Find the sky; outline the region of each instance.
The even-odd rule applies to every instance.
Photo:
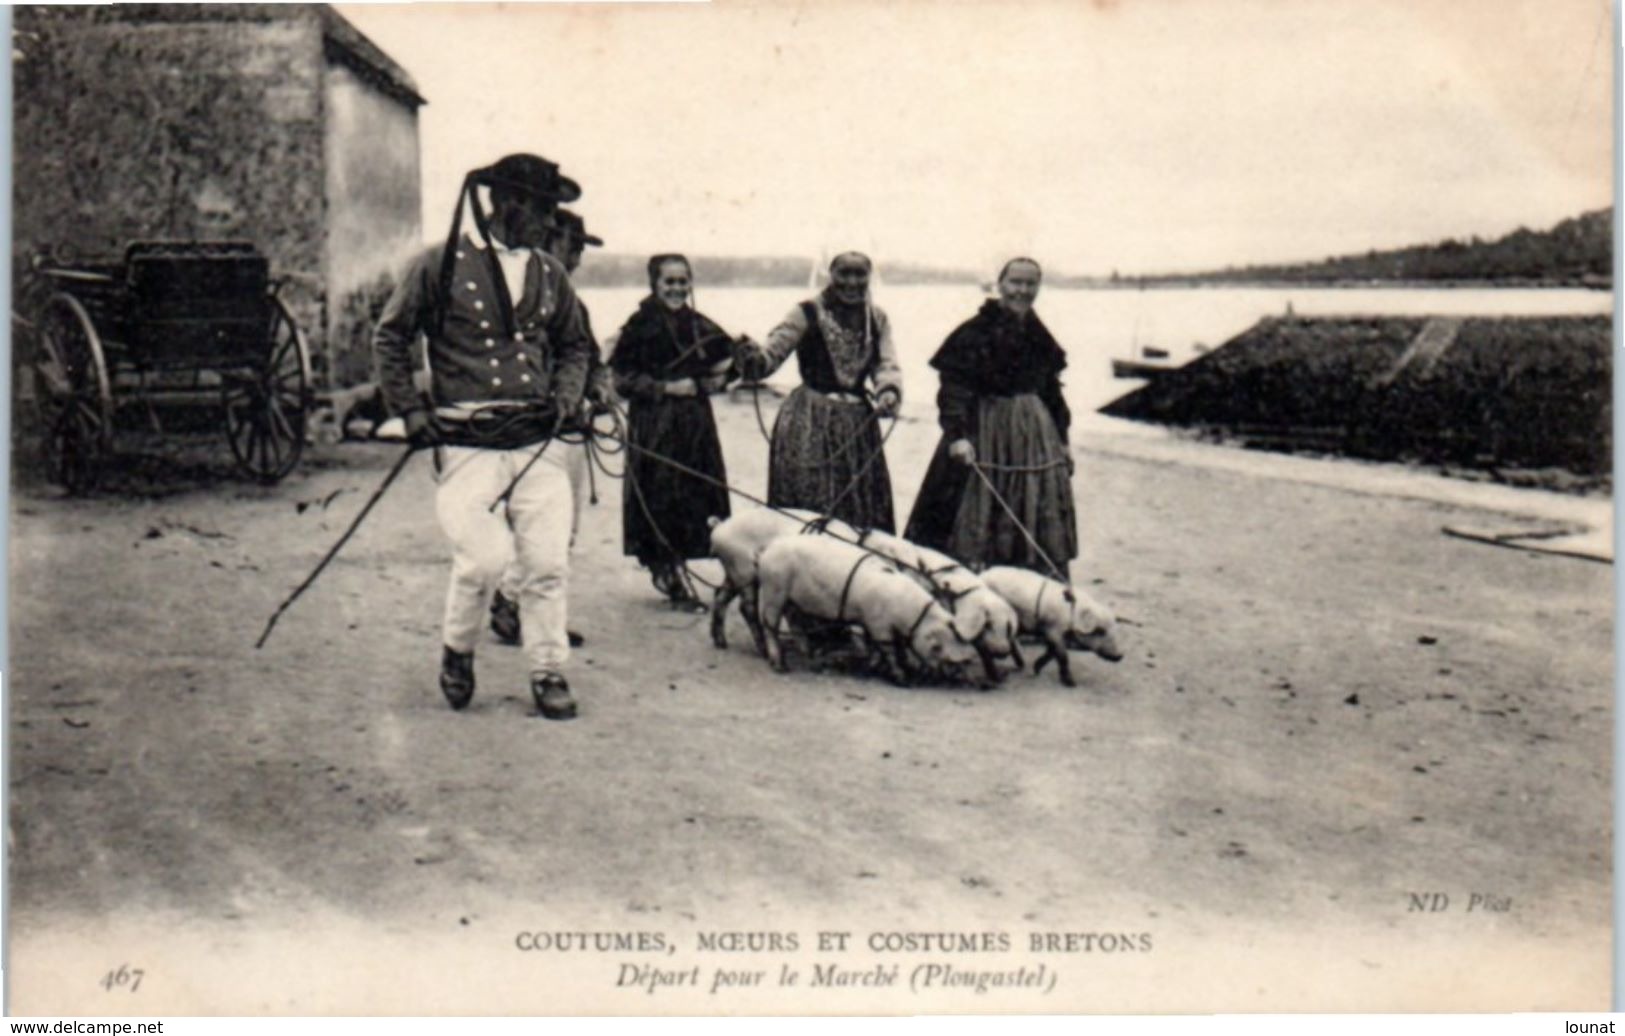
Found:
[[[991,271],[1008,255],[1034,254],[1051,270],[1089,274],[1158,272],[1301,259],[1546,225],[1612,203],[1612,13],[1607,0],[715,0],[711,3],[340,5],[339,10],[413,75],[429,104],[420,112],[425,236],[443,234],[463,173],[514,150],[540,152],[584,186],[577,208],[613,252],[820,256],[855,247],[882,259]]]

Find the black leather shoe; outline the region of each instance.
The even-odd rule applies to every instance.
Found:
[[[440,687],[448,703],[453,710],[461,710],[469,704],[475,692],[474,659],[473,653],[458,652],[448,646],[443,648],[442,668],[440,675]]]
[[[577,714],[577,705],[565,680],[561,675],[550,673],[544,674],[533,674],[531,680],[531,690],[539,712],[545,718],[553,720],[566,720],[575,718]]]
[[[499,640],[506,645],[515,646],[521,644],[521,629],[519,608],[517,602],[508,598],[499,590],[494,593],[490,609],[490,628]]]
[[[518,603],[502,594],[500,590],[494,593],[490,611],[490,628],[499,641],[508,646],[519,646],[522,642],[520,616]],[[567,632],[570,647],[583,647],[587,639],[581,634],[572,630]]]

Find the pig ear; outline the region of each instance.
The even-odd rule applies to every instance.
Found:
[[[977,639],[981,637],[991,623],[991,619],[985,617],[982,627],[974,634],[967,637],[959,632],[957,623],[951,623],[950,628],[959,642],[963,644],[974,644]]]

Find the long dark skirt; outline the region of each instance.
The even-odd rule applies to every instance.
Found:
[[[667,464],[629,449],[626,462],[628,477],[623,487],[623,551],[647,564],[710,556],[708,519],[729,517],[729,495],[725,489],[691,476]],[[668,397],[655,401],[638,399],[631,402],[628,433],[631,444],[656,452],[726,484],[726,470],[709,398],[705,397]]]
[[[978,431],[974,441],[978,461],[990,482],[1051,561],[1065,573],[1068,562],[1077,556],[1076,510],[1066,460],[1067,450],[1047,410],[1036,396],[984,397],[978,403]],[[1051,575],[1048,566],[979,476],[947,455],[949,442],[945,437],[939,444],[928,469],[905,532],[907,540],[938,549],[971,566],[1016,565]]]
[[[903,536],[908,541],[947,553],[952,542],[956,518],[967,481],[974,477],[968,466],[953,460],[948,454],[950,439],[945,435],[940,440],[932,457],[907,522]]]
[[[768,500],[772,506],[801,508],[832,515],[860,529],[875,528],[889,533],[895,530],[892,490],[878,421],[869,405],[836,401],[803,386],[796,389],[782,406],[774,426],[770,456]]]

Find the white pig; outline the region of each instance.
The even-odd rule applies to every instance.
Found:
[[[828,536],[789,536],[776,539],[763,550],[758,560],[759,610],[769,661],[782,672],[785,666],[776,628],[788,604],[794,604],[801,612],[821,619],[860,624],[873,645],[892,645],[890,664],[894,681],[906,684],[910,668],[906,654],[911,649],[927,669],[937,671],[959,669],[977,659],[974,647],[955,634],[951,616],[926,589],[873,552]]]
[[[760,507],[712,524],[711,551],[722,563],[725,578],[714,594],[711,631],[713,642],[718,648],[726,648],[725,613],[728,605],[737,597],[741,599],[740,610],[759,650],[766,654],[756,603],[757,557],[768,544],[783,536],[803,533],[829,535],[855,543],[860,535],[850,525],[837,519],[825,520],[813,511]]]
[[[869,530],[859,540],[859,544],[889,557],[908,573],[916,576],[952,610],[956,633],[976,646],[988,680],[995,684],[1001,679],[994,659],[1012,657],[1019,668],[1025,666],[1015,639],[1019,628],[1019,620],[1010,604],[986,585],[982,578],[951,557],[941,552],[877,530]]]
[[[1069,663],[1068,648],[1090,651],[1111,662],[1120,661],[1123,656],[1116,640],[1116,621],[1110,610],[1081,590],[1023,568],[997,566],[981,573],[984,582],[1014,607],[1022,631],[1041,635],[1049,649],[1035,664],[1035,674],[1051,659],[1057,661],[1062,684],[1075,687]]]

